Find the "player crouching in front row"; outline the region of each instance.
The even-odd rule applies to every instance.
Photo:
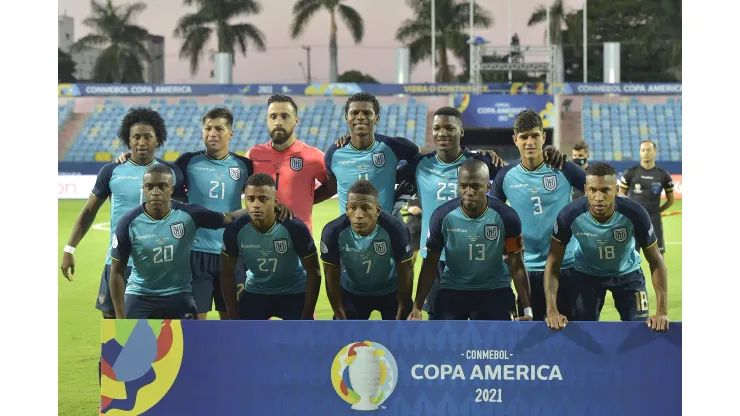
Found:
[[[546,320],[548,326],[556,330],[564,328],[568,320],[557,309],[557,295],[560,265],[568,242],[574,236],[579,243],[575,255],[575,270],[573,274],[575,295],[575,319],[581,321],[598,321],[604,303],[607,290],[611,292],[622,321],[647,321],[647,325],[656,332],[668,330],[667,303],[667,270],[657,244],[657,239],[647,211],[639,204],[626,198],[617,197],[616,169],[605,163],[598,163],[588,166],[585,190],[586,197],[572,202],[561,211],[554,226],[550,251],[547,261],[545,275],[545,287],[548,310]],[[650,316],[645,280],[641,267],[641,257],[635,249],[636,242],[641,247],[649,264],[658,305],[656,315]]]
[[[524,316],[516,320],[531,320],[530,290],[522,255],[523,248],[521,221],[516,211],[505,203],[486,195],[490,188],[488,167],[479,159],[470,159],[462,164],[458,174],[458,187],[461,197],[455,198],[437,208],[431,218],[429,236],[426,244],[428,253],[422,264],[413,311],[409,319],[422,320],[421,309],[436,277],[438,261],[443,249],[446,260],[444,270],[440,277],[440,289],[436,299],[434,320],[513,320],[515,309],[515,297],[511,287],[512,279],[524,310]],[[510,276],[506,269],[507,264],[510,271]]]
[[[123,216],[116,227],[111,246],[111,295],[117,319],[197,319],[197,310],[191,287],[190,251],[198,228],[220,229],[226,226],[235,218],[243,214],[244,210],[227,213],[211,211],[200,205],[180,203],[171,199],[174,188],[173,171],[164,164],[155,164],[146,169],[143,179],[144,203]],[[130,256],[134,264],[128,282],[124,283],[124,272]]]
[[[334,312],[334,319],[349,319],[368,320],[373,310],[380,312],[383,320],[406,319],[411,310],[411,295],[413,284],[413,266],[409,232],[404,222],[381,210],[377,189],[367,180],[361,179],[349,187],[345,214],[327,224],[323,230],[320,244],[325,275],[327,296]]]
[[[265,173],[257,173],[247,179],[245,193],[247,213],[231,224],[224,230],[221,266],[221,286],[230,319],[263,320],[276,317],[286,320],[312,320],[320,288],[320,268],[313,238],[307,226],[296,217],[283,221],[276,218],[275,205],[277,201],[275,180]],[[236,262],[241,256],[248,271],[243,291],[237,302],[237,289],[234,273]]]

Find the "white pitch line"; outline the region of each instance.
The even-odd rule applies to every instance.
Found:
[[[101,223],[99,224],[95,224],[91,227],[96,230],[111,232],[110,231],[110,223]]]

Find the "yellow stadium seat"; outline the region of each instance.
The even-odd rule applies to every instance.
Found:
[[[164,153],[164,160],[170,162],[174,162],[180,155],[180,153],[176,151],[168,151]]]
[[[639,132],[641,135],[645,135],[648,134],[648,130],[649,131],[647,127],[644,126],[639,128]]]
[[[236,153],[241,156],[242,156],[246,157],[247,151],[236,151],[238,152],[234,152]]]
[[[90,131],[90,135],[95,136],[97,136],[99,131],[97,127],[92,127]]]
[[[102,112],[104,108],[104,105],[103,104],[100,104],[96,105],[96,108],[97,112]]]
[[[239,120],[239,121],[236,122],[236,127],[239,129],[243,129],[245,125],[244,121]]]
[[[623,156],[621,152],[614,152],[614,160],[617,161],[621,161],[623,160]]]
[[[176,130],[176,135],[181,136],[183,136],[185,131],[183,127],[177,127]]]
[[[108,162],[112,161],[112,155],[108,152],[96,152],[94,157],[95,161],[100,162]]]
[[[318,134],[319,132],[319,131],[318,127],[311,127],[309,130],[310,133],[313,134]]]
[[[415,120],[408,120],[406,124],[408,126],[406,127],[410,127],[412,128],[416,126],[416,124]]]

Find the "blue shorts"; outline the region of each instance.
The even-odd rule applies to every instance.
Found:
[[[398,293],[394,292],[386,295],[374,296],[366,296],[354,294],[342,288],[342,302],[346,318],[349,320],[368,320],[373,311],[379,311],[383,320],[395,320],[398,312]],[[411,312],[411,305],[408,305],[408,310],[403,312],[401,316],[405,320]]]
[[[576,315],[575,320],[582,321],[598,321],[604,304],[607,290],[611,292],[616,308],[622,321],[646,321],[649,315],[649,302],[645,278],[641,268],[633,272],[618,277],[602,277],[588,275],[574,270],[573,275],[576,293],[575,303]]]
[[[257,294],[244,290],[241,294],[238,302],[240,317],[243,320],[267,320],[273,317],[277,317],[283,320],[300,320],[302,315],[305,302],[305,293],[287,294]]]
[[[115,313],[110,292],[110,283],[109,283],[111,271],[111,265],[106,264],[102,274],[99,289],[99,293],[96,301],[95,308],[106,314],[113,314]],[[124,288],[127,283],[129,277],[132,271],[132,267],[127,266],[124,271]]]
[[[433,285],[428,294],[422,309],[428,313],[428,319],[432,321],[435,311],[435,304],[438,293],[440,289],[440,279],[443,272],[445,268],[445,261],[439,261],[437,275],[434,281]]]
[[[190,261],[192,276],[192,291],[197,307],[198,313],[206,313],[212,310],[215,303],[215,309],[220,312],[226,312],[227,310],[223,296],[220,283],[221,261],[221,255],[217,254],[195,251],[191,251],[190,257]],[[246,279],[246,270],[243,262],[239,260],[236,265],[235,276],[237,283],[243,284]]]
[[[560,274],[559,285],[557,297],[557,305],[559,313],[572,320],[575,312],[574,299],[574,293],[573,274],[576,270],[572,268],[561,269]],[[547,312],[546,299],[544,285],[544,272],[540,271],[527,272],[531,294],[530,299],[534,321],[544,321]],[[518,316],[524,316],[523,308],[519,299],[517,299]]]
[[[144,295],[126,294],[124,298],[126,315],[126,319],[197,319],[197,311],[194,299],[191,293],[180,293],[176,294],[163,296],[152,296]]]
[[[466,320],[509,321],[513,320],[515,309],[515,297],[512,289],[508,287],[499,289],[485,290],[468,290],[440,289],[437,295],[434,315],[429,317],[433,320]]]

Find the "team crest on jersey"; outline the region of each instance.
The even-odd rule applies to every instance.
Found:
[[[627,231],[626,227],[618,227],[613,229],[613,236],[616,241],[620,243],[624,242],[627,238]]]
[[[302,170],[303,166],[303,158],[295,156],[290,157],[290,168],[295,171],[299,171]]]
[[[553,175],[548,175],[550,176],[545,176],[543,179],[543,183],[544,189],[548,191],[552,191],[556,189],[557,187],[557,176]]]
[[[118,240],[116,234],[113,234],[112,241],[112,248],[117,248],[118,246]]]
[[[660,183],[652,183],[652,190],[654,194],[661,194],[662,192],[662,184]]]
[[[183,237],[185,231],[183,222],[178,222],[170,225],[173,238],[174,236],[177,240]]]
[[[386,241],[382,240],[384,241],[374,241],[373,243],[373,247],[376,254],[380,256],[385,255],[387,252],[387,246]]]
[[[239,180],[241,176],[241,172],[240,168],[236,167],[230,167],[229,170],[230,177],[234,180]]]
[[[372,159],[373,163],[376,167],[380,168],[384,166],[386,161],[385,158],[385,154],[382,152],[375,152],[373,153],[372,154]]]
[[[320,244],[320,249],[323,254],[327,254],[328,252],[328,248],[324,242],[325,241],[321,241]]]
[[[288,244],[286,239],[276,239],[278,240],[274,240],[274,246],[275,250],[278,254],[282,254],[286,253],[288,248]]]
[[[498,239],[499,233],[498,225],[485,225],[484,229],[485,237],[489,240],[494,241],[494,240]]]

